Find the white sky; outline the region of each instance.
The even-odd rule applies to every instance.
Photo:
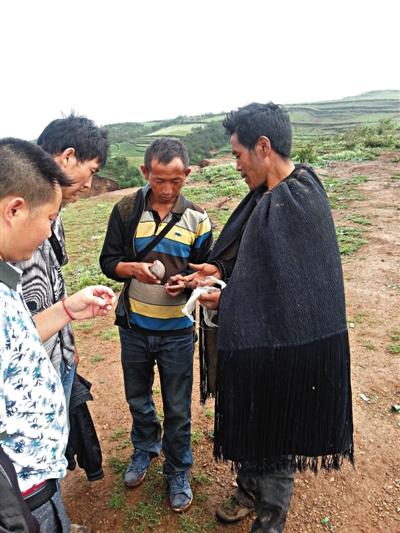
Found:
[[[31,139],[36,138],[49,121],[73,110],[94,120],[100,125],[117,122],[140,121],[231,110],[252,101],[291,103],[340,98],[378,89],[400,89],[398,10],[396,0],[289,1],[285,0],[105,0],[2,0],[0,6],[0,137],[13,136]]]

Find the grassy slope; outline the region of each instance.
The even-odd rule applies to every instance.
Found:
[[[342,132],[357,125],[376,124],[380,119],[393,118],[400,123],[400,91],[373,91],[356,96],[348,97],[338,100],[295,104],[287,105],[294,128],[295,137],[300,138],[334,134]],[[165,135],[183,138],[197,126],[201,126],[214,121],[222,121],[224,114],[208,114],[201,116],[186,116],[167,121],[154,121],[146,123],[124,123],[108,125],[112,144],[111,152],[112,156],[123,156],[128,158],[132,164],[140,164],[145,148],[152,138]]]

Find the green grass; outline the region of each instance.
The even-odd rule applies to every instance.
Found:
[[[202,485],[211,485],[212,483],[212,479],[208,476],[205,474],[200,472],[200,473],[193,474],[192,478],[195,483]]]
[[[364,183],[369,179],[365,176],[356,176],[351,178],[345,179],[330,177],[323,178],[322,180],[330,202],[332,209],[347,209],[350,202],[357,200],[360,201],[365,199],[365,197],[357,191],[358,185]]]
[[[214,417],[214,410],[210,408],[206,407],[205,410],[205,416],[209,419],[213,419]]]
[[[201,430],[193,429],[191,435],[191,439],[192,445],[196,445],[200,443],[202,441],[203,437],[204,436],[202,431]]]
[[[125,508],[126,502],[126,497],[122,480],[117,480],[114,484],[108,500],[107,505],[109,508],[121,510]]]
[[[400,353],[400,330],[395,330],[391,332],[390,337],[392,342],[389,346],[388,349],[390,353],[395,355]]]
[[[359,229],[350,227],[336,226],[336,232],[337,236],[341,255],[348,256],[353,254],[359,250],[367,241],[362,238],[362,233]]]
[[[126,429],[122,428],[117,428],[114,432],[111,437],[111,440],[115,441],[120,439],[125,436],[127,432]]]
[[[350,221],[356,224],[364,226],[369,226],[372,224],[371,223],[368,218],[357,213],[348,214],[346,218]]]
[[[371,351],[376,351],[377,349],[375,345],[370,341],[368,341],[368,340],[364,342],[360,345],[367,349]]]
[[[117,328],[112,328],[98,332],[98,334],[97,334],[100,338],[102,340],[108,341],[117,339],[118,337],[118,332]]]
[[[101,362],[105,360],[105,357],[102,355],[98,353],[97,353],[91,358],[91,362],[94,363],[96,363]]]
[[[400,172],[395,173],[392,177],[391,175],[391,180],[394,181],[399,181],[400,179]]]
[[[122,460],[116,457],[110,457],[108,461],[108,463],[111,469],[115,474],[119,474],[119,475],[123,474],[127,466],[128,462],[129,461]]]
[[[117,290],[121,289],[121,284],[112,281],[102,274],[99,266],[98,260],[102,246],[110,212],[116,200],[112,199],[102,200],[92,198],[78,201],[65,207],[62,211],[62,216],[65,228],[69,262],[63,270],[69,292],[72,293],[90,284],[104,284]]]

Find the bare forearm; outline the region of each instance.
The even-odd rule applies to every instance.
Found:
[[[39,313],[33,317],[38,333],[43,343],[64,327],[64,326],[71,321],[64,309],[61,301]]]

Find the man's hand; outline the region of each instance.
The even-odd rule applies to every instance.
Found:
[[[221,273],[216,265],[208,264],[209,263],[195,264],[189,263],[189,267],[196,272],[185,277],[185,283],[191,290],[202,284],[200,283],[205,280],[203,279],[209,276],[212,276],[218,279],[221,279]]]
[[[153,265],[153,263],[139,262],[119,262],[115,268],[115,272],[119,277],[124,278],[129,278],[133,277],[144,283],[153,284],[160,284],[161,282],[157,277],[150,272],[149,267]]]
[[[97,286],[89,286],[66,298],[63,303],[67,311],[74,319],[81,320],[106,315],[112,308],[112,304],[117,300],[114,293],[110,288],[99,285]]]
[[[66,324],[75,319],[79,320],[91,318],[98,316],[104,316],[112,309],[112,305],[116,300],[114,292],[107,287],[99,285],[97,286],[90,286],[85,288],[44,310],[33,317],[42,342],[47,340],[58,331],[63,328]]]
[[[168,295],[175,297],[182,293],[185,289],[187,285],[186,284],[185,280],[186,278],[180,274],[173,276],[170,277],[165,285],[165,289]]]
[[[210,310],[214,310],[218,309],[221,294],[221,290],[216,290],[214,291],[209,293],[205,293],[199,296],[199,297],[198,301],[205,307]]]

